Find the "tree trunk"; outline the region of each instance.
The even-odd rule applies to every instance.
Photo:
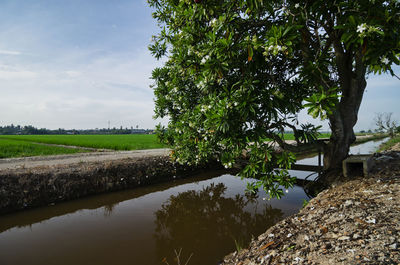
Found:
[[[332,132],[329,143],[324,147],[324,171],[327,172],[332,171],[337,172],[341,172],[342,168],[342,162],[348,155],[351,144],[355,142],[356,138],[354,133],[353,128],[357,121],[358,117],[358,112],[367,83],[365,79],[366,69],[361,59],[361,54],[355,58],[355,68],[352,64],[350,59],[339,56],[338,61],[338,68],[339,78],[342,94],[340,102],[332,115],[329,115],[330,126]]]

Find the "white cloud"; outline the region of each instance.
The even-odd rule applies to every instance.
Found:
[[[37,73],[33,72],[34,71],[20,70],[14,71],[0,70],[0,81],[1,79],[6,80],[14,80],[27,79],[31,79],[37,77]]]
[[[138,53],[106,54],[93,60],[89,60],[82,64],[80,59],[86,58],[83,52],[79,57],[72,53],[56,59],[65,61],[65,65],[57,65],[56,69],[53,64],[48,63],[34,64],[24,64],[23,68],[19,65],[9,66],[4,64],[0,69],[0,113],[2,113],[1,125],[13,123],[22,125],[31,124],[38,127],[57,128],[85,128],[106,127],[108,120],[117,127],[127,127],[139,125],[144,128],[154,128],[156,121],[152,120],[154,106],[152,90],[149,86],[151,82],[150,77],[152,69],[159,64],[146,52]],[[79,61],[74,68],[69,67],[75,63],[71,59]]]
[[[75,78],[80,76],[82,74],[78,71],[70,70],[66,71],[65,72],[65,73],[68,77]]]
[[[5,50],[1,50],[0,48],[0,55],[21,55],[22,53],[18,51]]]

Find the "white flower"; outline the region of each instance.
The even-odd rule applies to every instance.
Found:
[[[295,8],[299,8],[300,7],[299,3],[296,3],[295,6]]]
[[[355,30],[359,33],[363,33],[367,28],[367,27],[366,23],[364,23],[362,24],[357,26],[357,30]]]
[[[213,18],[210,23],[213,27],[217,21],[217,19],[215,18]]]
[[[381,62],[385,64],[389,64],[389,60],[385,57],[384,56],[381,60]]]
[[[287,188],[285,192],[288,193],[289,191]]]

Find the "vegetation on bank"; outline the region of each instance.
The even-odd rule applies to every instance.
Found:
[[[0,140],[13,140],[22,142],[39,143],[54,144],[72,146],[86,147],[98,149],[125,150],[153,149],[166,147],[159,142],[156,135],[138,134],[131,134],[129,135],[0,135]]]
[[[370,136],[368,137],[361,137],[357,138],[354,144],[359,144],[373,140],[377,140],[382,139],[388,137],[388,134],[384,133],[377,133],[375,134],[366,134]]]
[[[400,143],[400,134],[397,134],[396,136],[390,139],[384,143],[379,147],[379,151],[382,151],[387,150],[394,146],[395,146],[395,145]]]
[[[65,154],[69,154],[82,152],[86,152],[88,151],[76,148],[68,148],[56,146],[50,146],[22,141],[6,139],[0,139],[0,158],[11,158],[22,157],[35,156],[50,155]]]

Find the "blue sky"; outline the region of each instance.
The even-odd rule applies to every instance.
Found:
[[[1,0],[0,5],[0,126],[9,124],[32,125],[36,127],[78,129],[107,127],[110,120],[111,127],[129,127],[138,125],[142,128],[152,128],[159,122],[152,119],[154,107],[150,76],[152,69],[160,65],[150,54],[147,49],[151,36],[159,30],[151,15],[151,11],[145,0],[26,0],[22,1],[10,0]],[[400,80],[386,76],[371,76],[359,114],[359,119],[356,130],[373,128],[373,118],[376,112],[393,112],[393,117],[400,122]],[[318,124],[302,113],[300,119]],[[396,73],[400,76],[400,68],[396,67]],[[324,121],[324,128],[328,127]]]

